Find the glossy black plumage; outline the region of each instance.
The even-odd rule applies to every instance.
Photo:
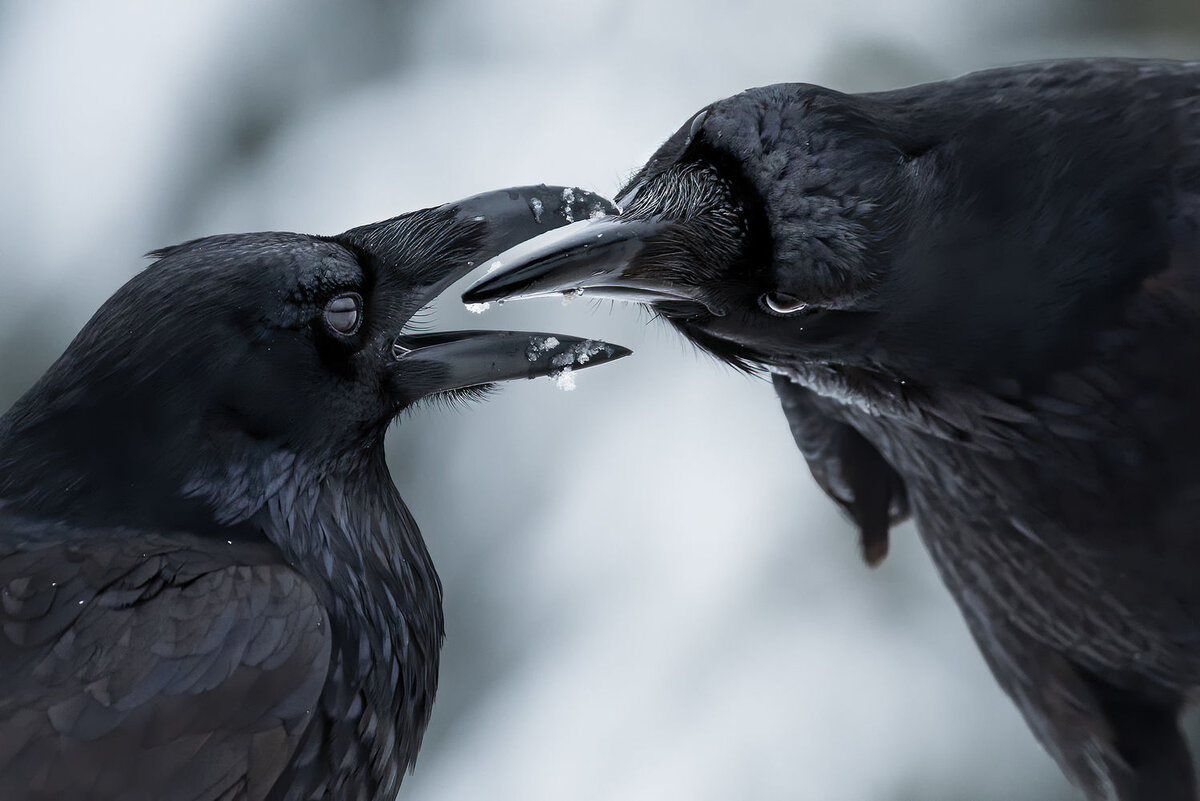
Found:
[[[1200,64],[1156,61],[1084,60],[1018,66],[890,92],[851,95],[803,84],[769,85],[715,103],[679,130],[621,192],[622,216],[577,225],[499,256],[507,267],[466,294],[473,301],[567,291],[636,296],[703,348],[740,368],[770,370],[795,438],[820,485],[857,521],[868,561],[883,558],[889,525],[911,515],[999,683],[1018,705],[1036,736],[1091,800],[1194,801],[1197,789],[1177,716],[1200,683],[1200,302]]]
[[[408,333],[402,329],[417,310],[486,257],[525,237],[605,207],[588,193],[541,186],[494,192],[328,237],[273,233],[214,236],[166,249],[103,306],[44,377],[0,419],[0,796],[7,801],[391,800],[419,748],[434,698],[443,630],[440,584],[423,540],[387,472],[382,443],[385,428],[403,409],[424,397],[616,359],[628,352],[605,343],[514,332]]]

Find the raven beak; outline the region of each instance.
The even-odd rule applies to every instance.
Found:
[[[456,281],[475,269],[486,255],[510,249],[525,240],[574,222],[616,212],[614,204],[591,192],[573,187],[538,185],[492,191],[438,207],[349,230],[334,239],[375,255],[383,264],[402,272],[417,270],[423,280],[413,292],[421,305],[430,302]],[[456,331],[400,335],[391,342],[396,393],[408,402],[437,393],[509,380],[557,375],[565,388],[572,386],[571,371],[619,359],[631,353],[628,349],[589,339],[541,333],[500,331]],[[467,246],[463,260],[408,265],[413,237],[425,238],[450,235]]]
[[[476,304],[494,301],[574,294],[644,303],[673,302],[704,303],[701,299],[689,293],[692,289],[631,268],[631,263],[653,239],[669,228],[670,222],[664,219],[644,219],[624,220],[614,215],[577,222],[517,244],[489,261],[489,275],[462,295],[463,303]]]
[[[594,193],[575,187],[549,186],[544,184],[497,190],[480,194],[425,211],[449,232],[477,232],[475,258],[444,266],[421,291],[426,300],[431,300],[476,268],[487,255],[507,250],[523,241],[580,220],[616,213],[617,209],[610,201]],[[349,230],[334,238],[378,256],[385,261],[413,233],[414,217],[423,212],[415,212]]]
[[[632,353],[629,349],[599,341],[548,333],[504,331],[455,331],[413,335],[403,335],[395,340],[392,350],[396,368],[403,371],[405,385],[417,387],[421,396],[479,385],[522,378],[529,379],[554,375],[566,386],[573,387],[572,371],[620,359]]]

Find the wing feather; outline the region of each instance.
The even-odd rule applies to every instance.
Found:
[[[863,558],[871,567],[879,564],[887,556],[889,529],[908,516],[908,503],[903,480],[885,459],[857,430],[823,411],[818,394],[780,375],[774,375],[773,381],[794,438],[819,485],[843,510],[858,527]]]
[[[312,587],[264,545],[216,543],[184,535],[147,535],[143,532],[59,530],[58,536],[30,535],[37,524],[0,517],[0,700],[0,782],[6,799],[153,799],[157,801],[213,801],[224,798],[262,799],[284,770],[316,709],[328,669],[331,643],[327,616]]]

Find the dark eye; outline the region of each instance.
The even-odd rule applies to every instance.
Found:
[[[779,292],[767,292],[760,297],[760,303],[763,308],[770,313],[783,316],[795,314],[806,309],[808,304],[790,294]]]
[[[357,293],[346,293],[333,298],[326,305],[324,311],[324,320],[331,329],[343,335],[350,335],[356,332],[361,322],[361,315],[362,299]]]

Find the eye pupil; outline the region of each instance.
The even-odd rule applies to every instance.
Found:
[[[329,327],[342,334],[353,334],[359,326],[360,321],[362,300],[356,293],[348,293],[331,299],[326,305],[324,311],[324,320]]]
[[[797,313],[807,308],[808,304],[790,294],[779,292],[769,292],[762,295],[761,300],[762,305],[770,312],[781,315],[789,315]]]

